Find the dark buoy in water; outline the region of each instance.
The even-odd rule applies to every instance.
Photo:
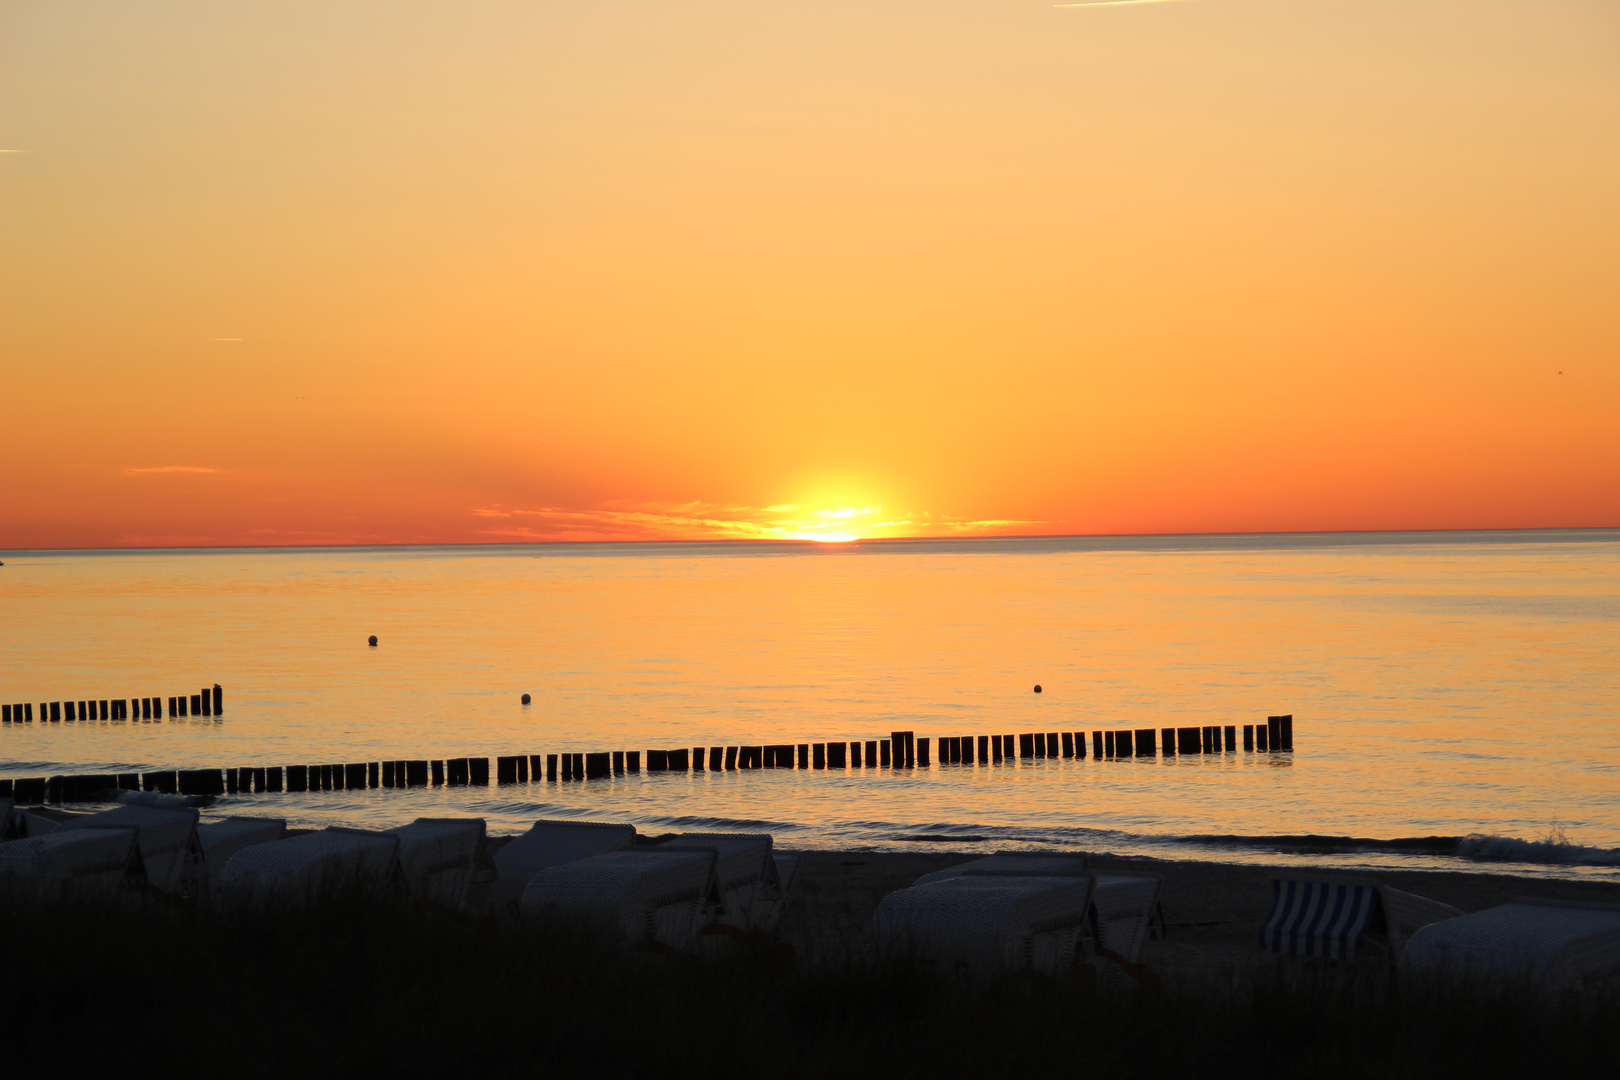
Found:
[[[371,635],[368,639],[368,645],[375,648],[378,644],[378,639],[376,635]]]
[[[1039,694],[1043,692],[1041,684],[1036,684],[1033,689],[1033,693]]]
[[[527,693],[524,693],[521,698],[521,703],[528,706],[531,702],[531,695]]]

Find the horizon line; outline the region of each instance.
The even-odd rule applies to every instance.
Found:
[[[1424,533],[1449,534],[1587,532],[1620,532],[1620,525],[1578,525],[1570,526],[1502,526],[1458,528],[1321,529],[1187,532],[998,534],[986,536],[934,535],[861,538],[834,542],[805,538],[701,538],[560,540],[449,541],[289,543],[232,543],[185,545],[133,545],[113,547],[0,547],[0,553],[70,552],[203,551],[366,548],[527,547],[670,545],[772,545],[834,550],[869,545],[940,541],[962,542],[1083,539],[1099,540],[1256,537],[1365,536]]]

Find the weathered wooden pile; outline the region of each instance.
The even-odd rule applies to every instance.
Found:
[[[451,786],[488,786],[491,781],[490,757],[129,772],[0,780],[0,798],[11,797],[18,803],[95,801],[121,789],[190,795],[210,795]],[[934,740],[897,730],[886,739],[663,749],[640,751],[576,752],[497,756],[493,776],[497,784],[596,780],[631,774],[646,772],[726,772],[762,769],[837,770],[930,768]],[[938,766],[994,765],[1025,759],[1088,758],[1086,731],[937,737]],[[1237,752],[1238,728],[1234,725],[1090,731],[1090,756],[1098,760]],[[1243,749],[1248,752],[1292,752],[1292,715],[1284,715],[1242,728]]]
[[[39,702],[39,722],[142,721],[161,721],[164,717],[164,697],[146,697],[142,698]],[[167,709],[170,718],[199,717],[219,718],[223,711],[223,690],[217,683],[194,694],[168,696]],[[35,718],[33,702],[0,704],[0,723],[33,723]]]

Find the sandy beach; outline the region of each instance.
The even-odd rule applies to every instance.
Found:
[[[1098,873],[1156,874],[1162,881],[1161,901],[1167,930],[1164,939],[1145,943],[1143,965],[1163,975],[1181,978],[1219,978],[1250,963],[1258,955],[1257,936],[1272,901],[1272,879],[1292,873],[1345,873],[1330,863],[1303,863],[1290,867],[1119,857],[1092,855],[1087,866]],[[831,949],[858,948],[866,941],[878,903],[889,893],[909,886],[920,876],[974,859],[988,853],[783,851],[778,854],[795,856],[799,863],[781,933],[807,955],[823,954]],[[1499,905],[1519,897],[1620,904],[1620,882],[1562,881],[1485,872],[1381,871],[1369,875],[1392,887],[1452,905],[1467,913]],[[657,843],[663,838],[649,835],[640,842]],[[491,837],[495,847],[511,838]]]

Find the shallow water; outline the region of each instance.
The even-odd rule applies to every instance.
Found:
[[[1052,760],[923,769],[647,774],[581,783],[226,796],[209,813],[282,813],[297,823],[395,824],[420,815],[475,813],[508,832],[541,815],[634,821],[644,829],[769,827],[783,846],[895,848],[933,841],[968,850],[1049,844],[1138,854],[1457,868],[1466,864],[1562,875],[1620,877],[1620,531],[870,542],[854,545],[696,544],[6,553],[0,572],[0,701],[42,701],[182,694],[219,681],[227,704],[222,719],[12,724],[0,729],[0,776],[866,739],[906,728],[923,737],[1264,722],[1269,713],[1295,715],[1295,752],[1097,761]]]

